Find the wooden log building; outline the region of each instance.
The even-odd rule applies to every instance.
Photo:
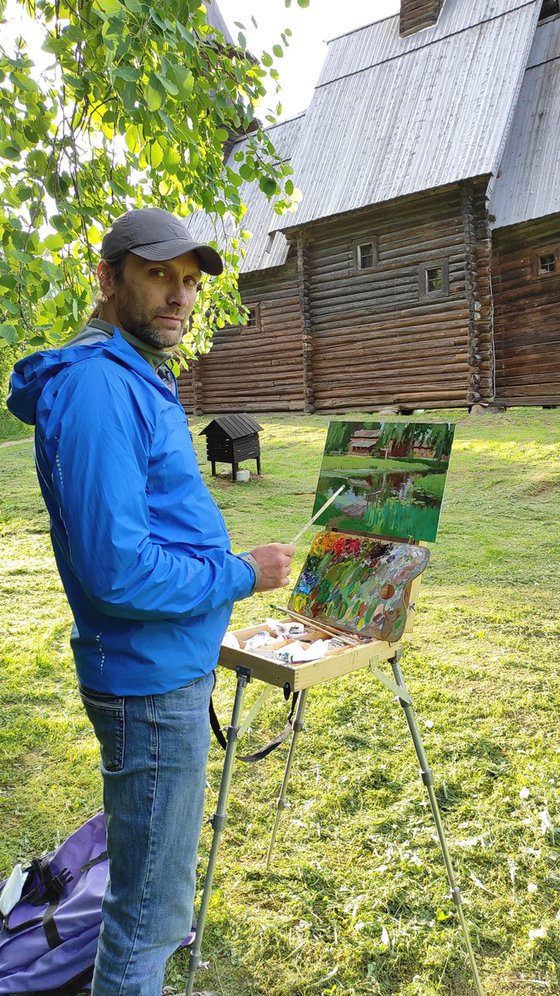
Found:
[[[375,410],[389,405],[401,410],[482,405],[560,405],[560,9],[557,0],[402,0],[400,14],[333,40],[308,111],[270,129],[278,154],[291,160],[302,199],[296,211],[279,217],[255,185],[244,184],[241,191],[248,208],[243,225],[253,233],[238,277],[242,298],[251,311],[247,326],[215,331],[213,348],[179,380],[183,404],[194,412]],[[222,247],[233,234],[202,214],[192,220],[197,237],[215,238]]]

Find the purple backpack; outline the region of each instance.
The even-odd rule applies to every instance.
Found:
[[[108,867],[104,818],[101,812],[85,823],[53,852],[39,859],[35,859],[23,871],[24,881],[21,897],[10,910],[0,916],[0,994],[46,996],[73,996],[86,987],[92,976],[101,919],[101,902],[105,888]]]
[[[0,914],[0,994],[12,996],[74,996],[88,987],[92,977],[101,920],[101,903],[105,888],[108,867],[104,815],[99,813],[84,824],[55,850],[22,869],[23,889],[14,906],[3,894],[6,883],[0,883],[0,907],[4,906],[5,912]],[[181,946],[191,944],[195,935],[192,930]]]

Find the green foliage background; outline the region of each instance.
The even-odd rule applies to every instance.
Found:
[[[263,52],[259,60],[247,53],[241,23],[237,43],[231,46],[207,21],[206,7],[198,0],[66,0],[20,0],[20,4],[44,29],[43,51],[51,58],[49,67],[38,69],[29,54],[25,38],[19,38],[13,51],[5,39],[0,45],[0,343],[34,346],[60,341],[80,326],[89,307],[101,235],[114,218],[130,207],[157,205],[186,216],[199,207],[219,218],[229,213],[238,227],[240,237],[232,239],[227,271],[201,298],[186,353],[207,350],[211,331],[205,316],[210,311],[215,325],[243,320],[234,274],[241,258],[244,207],[238,193],[243,180],[256,182],[282,213],[294,191],[289,164],[279,160],[269,137],[254,115],[268,82],[279,78],[275,64],[290,41],[287,28],[272,53]],[[237,155],[235,170],[224,164],[223,147],[229,136],[251,131],[251,139]],[[5,15],[6,0],[0,0],[0,19]]]

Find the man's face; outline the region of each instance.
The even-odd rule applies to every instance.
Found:
[[[107,261],[101,261],[98,270],[100,285],[106,299],[102,316],[156,349],[169,349],[181,341],[186,329],[186,323],[194,307],[201,276],[198,258],[195,252],[190,252],[171,260],[156,262],[144,259],[131,252],[127,255],[121,277],[117,280]]]

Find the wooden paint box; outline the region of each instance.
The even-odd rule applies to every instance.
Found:
[[[284,689],[286,694],[296,692],[359,669],[373,663],[382,662],[393,657],[401,642],[395,643],[375,639],[365,640],[355,647],[348,647],[332,652],[328,656],[309,662],[292,663],[281,662],[258,656],[257,653],[222,645],[219,661],[220,665],[232,670],[242,667],[249,670],[253,678]],[[420,587],[420,576],[410,584],[408,612],[405,633],[412,631],[415,613],[415,603]],[[232,632],[241,644],[251,637],[266,629],[266,624],[261,624]],[[278,621],[289,622],[289,617]],[[318,639],[324,634],[316,633]]]

